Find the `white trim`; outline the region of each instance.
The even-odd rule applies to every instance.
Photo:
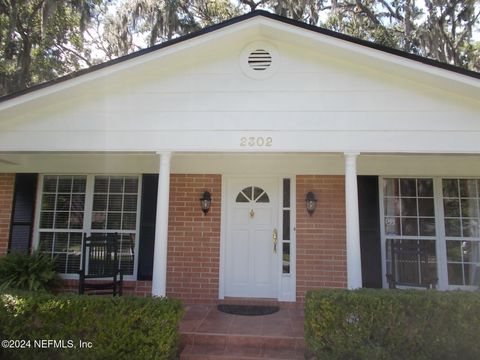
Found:
[[[356,289],[362,287],[362,271],[361,258],[360,241],[359,218],[358,196],[357,177],[357,168],[356,164],[359,153],[345,153],[345,190],[346,212],[346,242],[347,264],[347,285],[348,289]]]
[[[225,274],[226,250],[226,228],[227,206],[226,207],[227,190],[226,190],[228,183],[227,179],[228,177],[222,174],[222,179],[221,184],[222,187],[221,192],[221,207],[220,236],[220,240],[219,279],[219,299],[224,299],[225,295]]]
[[[157,200],[157,205],[155,229],[155,235],[154,254],[152,280],[152,296],[166,296],[167,269],[168,233],[169,211],[170,198],[169,196],[170,190],[171,160],[172,154],[169,152],[164,152],[160,154],[159,165],[159,174]]]

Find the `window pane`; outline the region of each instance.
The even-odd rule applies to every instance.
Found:
[[[400,229],[400,218],[386,217],[385,220],[385,231],[387,235],[399,235],[401,234]]]
[[[446,236],[451,237],[460,237],[461,235],[461,226],[460,219],[445,219],[445,230]]]
[[[109,195],[108,204],[108,211],[121,211],[122,209],[122,195],[115,195],[111,194]]]
[[[459,196],[458,189],[458,184],[457,180],[453,179],[444,179],[442,183],[443,183],[443,196],[446,197],[451,197],[455,198]]]
[[[433,217],[435,216],[434,205],[434,200],[433,198],[429,199],[419,198],[418,201],[418,206],[419,216]]]
[[[420,236],[435,236],[436,232],[435,225],[435,218],[419,218],[419,230]]]
[[[476,198],[472,198],[474,199],[462,199],[461,202],[461,213],[462,217],[474,217],[478,218],[479,217],[478,208],[478,203]]]
[[[282,273],[285,274],[290,274],[290,244],[289,242],[285,242],[284,244],[283,242],[283,250]]]
[[[82,229],[83,227],[83,212],[74,212],[70,213],[70,219],[69,228],[72,229]]]
[[[110,177],[110,181],[109,192],[112,193],[123,193],[123,177]]]
[[[416,192],[416,180],[414,179],[400,179],[400,195],[403,197],[414,197],[417,195]]]
[[[68,263],[67,270],[66,268],[67,273],[77,273],[80,269],[80,263],[81,255],[79,254],[73,254],[73,253],[67,255],[67,265]]]
[[[43,192],[47,192],[54,193],[57,191],[57,176],[46,176],[44,177],[43,188]]]
[[[463,276],[463,266],[460,264],[448,264],[448,280],[450,285],[464,285]]]
[[[57,212],[55,215],[55,225],[54,223],[55,229],[68,229],[69,219],[69,213],[67,212]]]
[[[45,229],[53,229],[54,216],[54,212],[42,212],[40,218],[40,228]]]
[[[416,198],[401,198],[401,215],[404,216],[417,216],[417,205]]]
[[[399,198],[385,198],[384,201],[384,207],[385,215],[390,216],[400,216],[400,203]]]
[[[57,197],[56,210],[59,211],[68,211],[70,208],[70,194],[58,194]]]
[[[136,211],[137,209],[137,195],[125,195],[124,197],[124,201],[123,210],[126,211]]]
[[[261,198],[258,198],[256,202],[261,203],[267,203],[269,202],[269,198],[267,194],[265,193],[264,193],[259,197]]]
[[[289,208],[290,206],[290,179],[283,179],[283,207],[285,208]]]
[[[283,210],[283,240],[290,240],[290,210]]]
[[[73,179],[73,183],[72,192],[75,193],[84,193],[86,190],[86,178],[84,177],[76,177]]]
[[[418,196],[423,197],[433,197],[433,180],[431,179],[418,179]]]
[[[384,179],[384,196],[399,196],[399,184],[398,179]]]
[[[444,199],[444,212],[446,217],[459,217],[460,215],[460,204],[458,200],[456,199]]]
[[[55,258],[56,270],[59,273],[66,273],[66,263],[67,255],[65,254],[56,254]]]
[[[122,229],[125,230],[135,230],[136,226],[136,213],[124,213],[123,216]]]
[[[402,218],[402,235],[407,236],[417,236],[418,234],[417,218]]]
[[[59,177],[58,184],[58,192],[61,193],[71,193],[72,189],[72,185],[73,181],[72,182],[72,177]]]
[[[446,242],[447,248],[447,260],[450,262],[461,262],[462,260],[462,242],[460,241],[448,241]]]
[[[85,201],[85,195],[83,194],[74,194],[76,195],[72,195],[72,199],[71,208],[72,211],[84,211]]]
[[[125,193],[130,193],[137,194],[138,190],[138,178],[134,177],[135,178],[127,177],[126,176],[124,183]]]
[[[467,219],[462,221],[463,237],[479,237],[479,220],[475,219]]]
[[[52,210],[52,212],[55,208],[55,204],[56,196],[53,194],[44,194],[42,197],[42,210]]]
[[[254,187],[254,192],[253,199],[255,199],[255,200],[264,192],[263,189],[262,189],[258,187]]]
[[[121,229],[121,213],[113,213],[109,212],[107,218],[107,227],[105,228],[112,230],[116,230]]]
[[[468,179],[462,179],[464,180],[459,180],[460,194],[461,197],[477,197],[476,184],[476,180]]]
[[[246,203],[250,201],[246,198],[246,197],[241,191],[237,196],[236,201],[238,203]]]
[[[107,209],[107,195],[105,194],[95,194],[93,200],[93,211],[106,211]]]
[[[97,193],[107,193],[108,191],[108,177],[102,176],[95,176],[94,192]]]
[[[52,252],[53,240],[53,233],[42,233],[41,231],[39,239],[39,250],[43,252],[46,252],[50,253]]]
[[[57,233],[55,234],[54,247],[54,252],[67,252],[68,246],[68,233]]]
[[[106,213],[104,212],[93,212],[92,215],[92,229],[104,229],[106,225]]]

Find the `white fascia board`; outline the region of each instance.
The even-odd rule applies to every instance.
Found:
[[[0,111],[24,104],[30,101],[66,90],[91,81],[105,78],[115,73],[148,63],[148,62],[155,61],[181,51],[205,44],[241,31],[249,28],[254,31],[254,25],[262,19],[256,18],[252,18],[226,27],[219,30],[215,30],[202,35],[197,36],[191,39],[185,40],[145,54],[137,56],[131,59],[125,60],[85,74],[31,92],[0,103]]]

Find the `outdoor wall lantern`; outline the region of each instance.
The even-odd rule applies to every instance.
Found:
[[[209,211],[211,206],[211,196],[210,192],[206,191],[205,191],[200,199],[201,208],[205,216]]]
[[[306,198],[305,199],[307,212],[308,212],[310,216],[313,214],[316,208],[317,202],[317,200],[314,193],[310,191],[306,194]]]

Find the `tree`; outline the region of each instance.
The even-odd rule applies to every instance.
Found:
[[[234,6],[229,0],[133,0],[129,1],[123,1],[115,5],[115,11],[112,11],[112,6],[107,4],[99,4],[96,19],[97,28],[89,30],[89,36],[92,45],[104,58],[111,59],[124,55],[148,46],[152,46],[156,44],[200,29],[204,27],[223,21],[241,14],[239,6]]]
[[[24,88],[36,83],[51,79],[77,69],[83,64],[88,66],[90,63],[87,56],[83,55],[83,42],[82,37],[83,31],[91,15],[90,11],[95,0],[84,1],[78,0],[63,1],[45,0],[0,0],[0,94],[10,93]]]

